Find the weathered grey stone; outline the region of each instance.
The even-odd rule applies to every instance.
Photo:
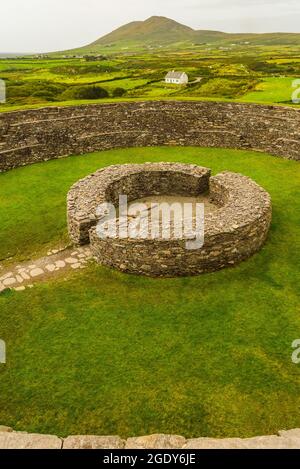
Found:
[[[128,449],[181,449],[184,445],[186,441],[184,437],[180,436],[174,435],[154,434],[154,435],[145,436],[133,438],[129,438],[126,442],[125,448]]]
[[[74,264],[78,263],[78,259],[77,259],[73,257],[68,257],[70,258],[66,258],[65,261],[67,264]]]
[[[238,103],[187,101],[149,101],[147,102],[129,102],[66,107],[53,107],[4,113],[0,114],[0,133],[1,139],[0,162],[0,171],[4,171],[20,166],[72,154],[78,154],[115,148],[166,145],[184,145],[208,147],[220,147],[259,150],[279,156],[299,160],[300,138],[299,134],[300,120],[300,111],[289,107]]]
[[[278,433],[281,437],[288,438],[298,438],[300,441],[300,429],[292,429],[290,430],[283,430],[278,432]]]
[[[269,436],[264,436],[245,439],[234,438],[224,439],[201,438],[188,440],[186,446],[185,444],[184,449],[296,449],[300,448],[299,439],[288,438],[284,438],[273,435]]]
[[[0,426],[0,449],[110,449],[198,449],[300,449],[300,429],[296,429],[285,431],[280,431],[278,435],[262,436],[244,439],[236,438],[219,439],[211,438],[198,438],[186,440],[184,437],[176,435],[157,434],[133,438],[128,438],[126,441],[117,436],[70,436],[63,440],[55,436],[49,435],[43,435],[14,432],[10,427]]]
[[[123,449],[125,444],[124,440],[117,436],[70,436],[64,440],[63,445],[63,449]]]
[[[292,448],[300,449],[300,429],[293,429],[291,430],[279,431],[279,435],[281,436],[281,439],[286,440],[286,444],[291,446],[288,446]]]
[[[27,273],[22,271],[20,274],[24,280],[29,280],[30,278],[30,277]]]
[[[5,287],[7,287],[13,285],[17,283],[17,280],[13,277],[9,278],[6,279],[2,281],[4,282],[2,282]]]
[[[117,205],[119,201],[119,195],[124,194],[128,196],[128,201],[132,201],[145,196],[157,193],[169,194],[173,193],[190,196],[208,191],[210,170],[199,166],[174,163],[156,163],[149,165],[115,165],[100,170],[75,184],[68,193],[68,218],[69,230],[72,241],[77,244],[87,244],[89,240],[89,229],[95,225],[100,215],[95,214],[100,205],[106,202],[111,202]]]
[[[11,277],[13,277],[13,273],[11,272],[9,272],[7,273],[1,277],[0,276],[0,281],[3,281]]]
[[[62,440],[56,436],[32,434],[12,432],[2,432],[0,435],[0,449],[61,449],[62,445]]]
[[[125,272],[155,277],[188,276],[211,272],[239,263],[260,250],[267,237],[271,221],[272,209],[270,196],[250,178],[235,173],[225,172],[210,178],[210,170],[199,166],[165,162],[161,163],[134,165],[129,164],[106,167],[81,180],[72,187],[68,195],[68,224],[70,237],[75,244],[90,244],[94,256],[99,263]],[[98,236],[95,226],[99,206],[108,202],[118,205],[120,194],[126,195],[129,202],[147,197],[154,194],[163,196],[174,195],[198,197],[209,191],[209,204],[215,208],[205,215],[204,238],[204,246],[199,249],[187,249],[187,243],[191,237],[184,232],[181,237],[175,236],[168,239],[153,237],[151,231],[141,238],[126,237],[112,234],[104,238]],[[162,224],[160,220],[160,234]],[[117,218],[116,223],[121,223]]]
[[[36,268],[30,271],[30,276],[32,277],[36,277],[40,276],[44,274],[44,271],[40,268]]]

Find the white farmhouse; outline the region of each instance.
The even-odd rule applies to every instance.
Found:
[[[184,72],[169,71],[165,78],[165,82],[169,84],[187,84],[189,80],[188,75]]]

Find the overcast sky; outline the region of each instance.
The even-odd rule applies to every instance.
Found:
[[[42,52],[60,50],[86,45],[119,26],[134,20],[143,20],[153,15],[167,16],[196,29],[207,29],[220,30],[228,32],[300,32],[300,0],[1,0],[0,11],[0,52]]]

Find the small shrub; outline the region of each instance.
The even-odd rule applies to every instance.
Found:
[[[97,86],[80,86],[76,87],[71,87],[62,94],[61,97],[62,100],[72,100],[72,99],[76,100],[101,99],[105,98],[109,96],[108,92],[104,88]]]
[[[281,66],[274,63],[270,63],[259,61],[255,61],[249,64],[249,68],[253,71],[258,73],[271,74],[281,73],[282,72],[282,68]]]
[[[200,82],[201,83],[198,89],[193,90],[193,95],[203,96],[208,97],[221,97],[228,98],[232,99],[242,95],[254,88],[258,81],[249,79],[242,80],[236,79],[215,78]]]
[[[114,98],[121,97],[126,93],[126,90],[124,88],[118,87],[113,90],[112,95]]]
[[[8,98],[38,97],[44,100],[51,101],[57,100],[59,95],[66,89],[66,85],[51,83],[53,82],[41,81],[35,81],[21,82],[15,81],[13,82],[8,82]]]
[[[118,68],[114,66],[106,64],[100,64],[73,65],[65,66],[60,66],[52,68],[52,73],[60,75],[72,76],[76,75],[97,74],[108,73],[118,71]]]

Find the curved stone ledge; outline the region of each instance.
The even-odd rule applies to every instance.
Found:
[[[54,107],[5,113],[0,113],[0,172],[21,166],[73,154],[79,154],[116,148],[166,145],[185,146],[220,147],[254,150],[268,152],[277,156],[300,160],[300,111],[294,108],[249,104],[216,102],[182,101],[150,101],[148,102],[128,102],[67,107]]]
[[[209,188],[209,182],[210,170],[199,166],[176,163],[147,163],[142,165],[134,164],[114,165],[99,170],[74,184],[68,193],[67,204],[69,234],[74,244],[86,244],[90,242],[89,230],[97,223],[96,211],[100,204],[108,202],[118,205],[119,195],[124,193],[128,198],[128,202],[151,195],[160,194],[191,196],[206,192]]]
[[[270,195],[249,178],[235,173],[225,172],[210,178],[210,170],[194,165],[167,163],[149,163],[140,165],[117,165],[100,170],[75,184],[68,193],[68,222],[70,237],[75,244],[91,243],[92,252],[99,263],[125,272],[156,277],[196,275],[221,269],[241,262],[260,250],[266,239],[270,226],[272,214]],[[107,202],[118,203],[119,194],[126,194],[129,202],[154,194],[170,195],[198,196],[209,191],[210,200],[219,208],[205,215],[204,244],[203,248],[190,250],[186,248],[187,237],[165,239],[148,237],[144,239],[127,237],[111,236],[104,238],[99,237],[95,226],[99,218],[96,212],[99,205]]]
[[[205,437],[201,438],[187,439],[182,436],[158,434],[133,438],[123,439],[118,436],[91,436],[87,435],[81,436],[70,436],[66,438],[62,438],[52,435],[44,435],[15,432],[10,428],[6,427],[0,427],[0,449],[75,449],[150,449],[184,449],[188,450],[203,449],[300,449],[300,429],[279,431],[277,435],[261,436],[243,439],[239,438],[234,438],[218,439]]]

